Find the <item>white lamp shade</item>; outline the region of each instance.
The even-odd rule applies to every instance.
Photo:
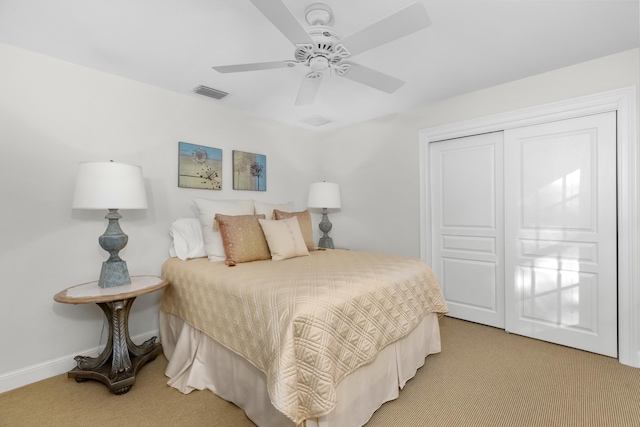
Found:
[[[141,167],[134,165],[112,162],[84,162],[79,165],[72,207],[74,209],[148,209],[143,176]]]
[[[340,190],[338,184],[327,182],[318,182],[310,185],[307,207],[312,208],[319,208],[336,209],[341,207]]]

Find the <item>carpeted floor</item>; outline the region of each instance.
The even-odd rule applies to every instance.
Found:
[[[425,365],[405,387],[399,398],[382,406],[373,416],[366,427],[401,426],[405,427],[439,426],[640,426],[640,370],[622,365],[614,359],[505,333],[501,330],[446,317],[441,319],[442,353],[427,357]],[[162,356],[142,368],[131,391],[123,396],[112,395],[102,383],[91,381],[80,384],[61,375],[0,395],[0,427],[45,426],[182,426],[249,427],[254,425],[240,409],[207,391],[197,391],[184,395],[167,386],[163,373],[167,362]]]

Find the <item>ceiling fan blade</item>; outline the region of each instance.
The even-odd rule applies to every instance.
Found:
[[[398,90],[405,82],[396,78],[380,72],[358,64],[352,63],[348,63],[350,66],[349,70],[341,76],[382,91],[391,94]]]
[[[341,43],[348,49],[352,56],[382,45],[428,27],[431,23],[430,19],[423,5],[419,3],[415,3],[367,27],[360,31],[342,39]]]
[[[312,104],[314,101],[320,85],[323,75],[312,72],[306,75],[303,79],[296,100],[295,105],[305,105]]]
[[[217,66],[211,67],[215,70],[221,73],[226,73],[241,72],[262,70],[271,69],[291,67],[295,66],[297,64],[293,61],[272,61],[274,62],[251,63],[245,64],[241,64],[222,66]]]
[[[253,5],[284,35],[294,44],[313,44],[314,42],[306,31],[296,19],[287,7],[283,4],[281,0],[250,0]]]

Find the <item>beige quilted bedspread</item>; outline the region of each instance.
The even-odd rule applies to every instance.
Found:
[[[380,349],[406,335],[430,312],[444,314],[448,310],[440,288],[427,263],[414,258],[342,250],[314,251],[308,256],[279,261],[255,261],[231,267],[203,259],[184,261],[172,257],[163,264],[162,274],[170,283],[163,293],[161,310],[176,315],[247,359],[266,374],[269,394],[274,406],[297,424],[306,419],[326,414],[336,406],[336,385],[349,373],[374,359]]]

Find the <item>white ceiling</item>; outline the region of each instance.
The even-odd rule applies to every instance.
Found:
[[[287,68],[231,74],[217,73],[211,66],[293,59],[294,45],[247,0],[0,0],[0,42],[26,49],[279,121],[287,124],[318,130],[328,130],[408,109],[449,97],[484,88],[640,46],[639,0],[539,0],[535,1],[517,0],[421,0],[433,24],[428,28],[356,56],[353,61],[406,81],[396,93],[390,95],[338,76],[325,76],[314,105],[294,106],[301,79],[309,71],[305,67]],[[417,0],[323,0],[333,9],[335,20],[333,26],[344,38],[411,4]],[[305,25],[304,9],[318,0],[282,0],[300,23]],[[205,85],[231,94],[218,102],[192,93],[197,85]],[[314,116],[326,117],[334,122],[315,128],[299,121]]]

